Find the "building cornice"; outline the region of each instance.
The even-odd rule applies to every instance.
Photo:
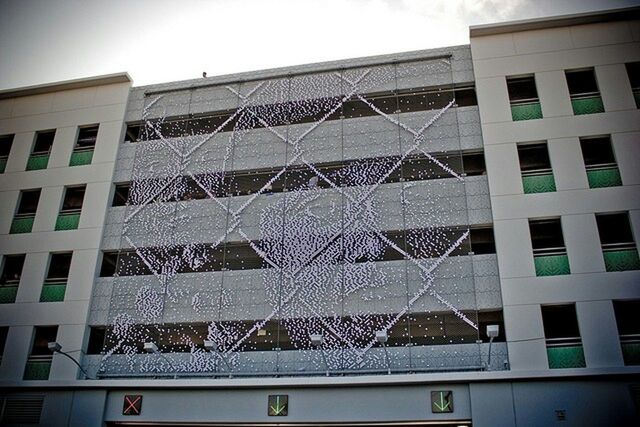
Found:
[[[82,88],[122,83],[132,83],[133,81],[127,72],[116,73],[70,80],[55,82],[12,89],[0,90],[0,99],[7,99],[35,95]]]
[[[640,19],[640,6],[625,8],[615,9],[557,16],[496,23],[470,26],[470,38],[477,37],[534,30],[547,29],[570,26],[617,21]]]

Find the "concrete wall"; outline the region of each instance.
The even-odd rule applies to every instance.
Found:
[[[511,366],[514,370],[547,369],[547,363],[540,309],[540,304],[575,303],[588,368],[623,365],[611,300],[640,298],[639,271],[606,273],[594,213],[628,211],[632,220],[636,244],[640,243],[640,231],[634,221],[640,211],[638,155],[640,157],[640,111],[636,108],[624,63],[640,61],[640,37],[637,20],[534,30],[472,37],[471,44],[487,165]],[[527,219],[560,216],[572,274],[563,276],[536,277]],[[589,189],[578,137],[610,134],[623,183],[620,187]],[[557,192],[524,195],[515,144],[534,141],[547,141]],[[605,108],[605,113],[573,116],[564,70],[593,66]],[[543,119],[513,122],[511,116],[505,77],[534,73],[543,115]]]

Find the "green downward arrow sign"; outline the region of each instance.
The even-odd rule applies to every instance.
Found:
[[[453,412],[453,408],[452,391],[431,391],[431,397],[432,413],[449,413]]]
[[[436,408],[442,412],[450,406],[450,402],[445,402],[444,397],[445,392],[439,392],[440,402],[434,402],[434,406],[436,406]]]
[[[284,395],[270,395],[269,398],[269,416],[286,416],[287,414],[288,396]]]

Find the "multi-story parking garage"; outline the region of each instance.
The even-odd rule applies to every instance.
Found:
[[[605,425],[632,421],[637,418],[640,328],[635,312],[640,306],[637,237],[640,232],[639,161],[640,28],[636,9],[472,27],[470,45],[131,88],[127,74],[1,92],[2,191],[0,317],[3,360],[0,366],[3,422],[54,425],[154,424],[243,425],[376,425]]]

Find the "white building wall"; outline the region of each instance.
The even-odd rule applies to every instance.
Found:
[[[15,303],[0,305],[0,326],[10,326],[0,369],[0,380],[22,380],[26,362],[32,346],[34,326],[59,326],[57,340],[72,356],[79,358],[85,336],[87,313],[99,255],[99,248],[106,211],[111,192],[113,171],[123,123],[130,82],[122,82],[71,89],[58,89],[45,93],[0,100],[0,135],[15,134],[5,173],[0,174],[0,256],[25,253],[26,257]],[[73,251],[73,255],[65,295],[63,302],[39,302],[51,252]],[[65,186],[87,184],[78,230],[55,231],[55,224],[62,202]],[[17,205],[20,190],[42,188],[32,232],[23,234],[8,234]],[[80,126],[100,124],[91,165],[68,167]],[[47,168],[43,170],[25,171],[37,131],[55,129],[56,133]],[[77,367],[62,355],[54,355],[49,379],[75,379],[79,373]]]
[[[503,298],[506,331],[511,368],[515,370],[547,369],[547,364],[540,304],[575,303],[587,365],[586,372],[591,368],[623,365],[611,300],[640,298],[639,271],[606,272],[594,213],[629,211],[636,242],[640,243],[638,220],[640,216],[639,158],[640,152],[640,112],[636,107],[624,63],[640,61],[640,21],[620,21],[494,34],[471,36],[471,46],[485,150]],[[571,270],[571,275],[535,277],[528,218],[560,217]],[[611,134],[612,144],[624,185],[620,187],[589,189],[578,137]],[[524,195],[516,143],[547,141],[557,192]],[[605,113],[573,116],[564,70],[593,67],[604,104]],[[534,74],[543,114],[542,120],[512,121],[505,77]]]

